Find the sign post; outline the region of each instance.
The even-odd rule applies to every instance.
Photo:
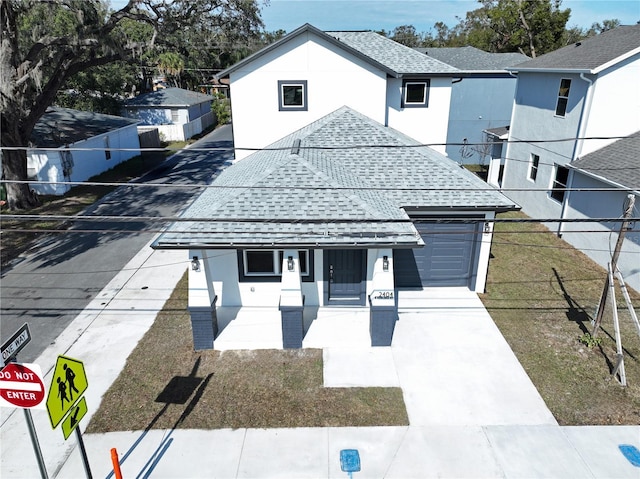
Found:
[[[83,363],[76,359],[60,355],[57,360],[47,398],[46,405],[53,430],[62,422],[63,435],[66,441],[73,430],[75,430],[87,479],[93,479],[79,425],[79,421],[87,412],[86,400],[82,395],[88,387],[88,383]]]

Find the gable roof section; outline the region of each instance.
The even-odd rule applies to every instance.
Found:
[[[412,208],[425,207],[440,211],[455,209],[514,209],[513,203],[474,175],[438,153],[344,106],[335,112],[280,140],[264,150],[254,153],[224,170],[182,215],[181,221],[174,223],[153,244],[157,248],[315,247],[319,246],[364,247],[370,246],[407,247],[421,245],[422,241],[403,207]],[[300,140],[300,148],[295,148],[296,140]]]
[[[588,38],[507,69],[515,71],[551,71],[585,73],[597,74],[605,69],[634,55],[640,53],[640,25],[620,26],[595,36]]]
[[[464,47],[418,48],[414,50],[445,63],[465,72],[506,72],[506,68],[519,64],[529,59],[526,55],[519,53],[490,53],[471,46]]]
[[[56,148],[88,139],[93,137],[129,126],[136,125],[140,121],[121,117],[92,112],[56,107],[50,107],[38,121],[35,126],[30,139],[35,147],[50,148]]]
[[[573,162],[569,166],[607,183],[620,188],[640,192],[640,131],[625,138],[620,139]]]
[[[273,43],[219,73],[216,78],[226,78],[232,73],[304,33],[312,33],[322,38],[337,47],[361,59],[393,77],[399,77],[412,74],[425,74],[450,76],[458,70],[435,59],[426,58],[412,49],[387,38],[374,32],[324,32],[307,23]]]
[[[125,101],[125,107],[130,108],[169,107],[186,107],[213,100],[212,96],[206,95],[198,92],[172,87],[151,92],[140,95]]]

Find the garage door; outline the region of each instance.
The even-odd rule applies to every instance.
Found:
[[[461,224],[440,224],[416,223],[416,228],[420,233],[425,244],[422,248],[407,250],[394,250],[394,274],[396,287],[408,288],[430,286],[468,286],[475,270],[475,249],[477,223]]]

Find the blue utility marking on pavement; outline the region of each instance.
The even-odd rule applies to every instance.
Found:
[[[640,451],[636,446],[625,444],[623,444],[618,446],[623,455],[629,460],[630,463],[636,467],[640,467]]]
[[[361,470],[360,461],[358,450],[354,449],[345,449],[340,451],[340,458],[341,468],[343,472],[358,472]]]

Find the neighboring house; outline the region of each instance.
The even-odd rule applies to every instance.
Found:
[[[29,187],[40,194],[61,195],[67,192],[71,187],[67,182],[81,182],[112,168],[118,164],[139,154],[140,147],[137,129],[137,121],[120,117],[64,108],[50,107],[37,123],[31,137],[32,148],[27,151],[27,171],[29,179],[34,181]]]
[[[569,183],[573,190],[567,193],[564,217],[570,219],[601,218],[621,218],[624,211],[628,194],[635,194],[635,206],[632,217],[636,219],[634,228],[626,233],[617,265],[628,285],[640,291],[640,208],[640,130],[629,136],[581,157],[569,165]],[[606,269],[616,245],[621,226],[620,222],[564,223],[561,228],[563,239],[582,251]]]
[[[508,195],[519,204],[529,216],[543,219],[564,217],[567,209],[567,189],[571,186],[569,173],[572,162],[623,137],[640,130],[640,25],[621,26],[510,68],[518,76],[515,102],[510,127],[502,187],[509,190]]]
[[[496,213],[519,208],[511,200],[439,152],[346,106],[340,108],[225,169],[215,180],[153,244],[154,249],[187,249],[192,263],[189,274],[189,301],[195,349],[212,348],[217,330],[216,310],[220,307],[257,307],[281,309],[283,347],[301,347],[304,333],[302,315],[304,308],[360,307],[370,309],[372,345],[390,345],[397,316],[397,289],[450,286],[466,287],[481,293],[485,287],[492,234],[492,220]]]
[[[230,91],[236,159],[240,159],[250,154],[252,149],[259,149],[345,105],[356,110],[378,122],[408,135],[423,144],[440,144],[433,147],[444,153],[451,96],[451,84],[454,77],[458,77],[458,69],[420,53],[374,32],[325,32],[306,24],[284,37],[220,73],[217,78],[230,83]]]
[[[514,100],[517,78],[505,69],[530,59],[525,55],[518,53],[490,53],[468,46],[456,48],[415,48],[420,52],[454,67],[460,71],[458,77],[453,79],[448,127],[446,153],[452,159],[462,164],[487,164],[492,152],[484,130],[502,127],[510,122]]]
[[[160,89],[126,100],[123,111],[123,115],[130,118],[134,118],[140,121],[142,125],[152,125],[157,127],[162,138],[167,141],[184,141],[199,133],[214,124],[215,119],[211,109],[212,96],[196,92],[173,87]]]

